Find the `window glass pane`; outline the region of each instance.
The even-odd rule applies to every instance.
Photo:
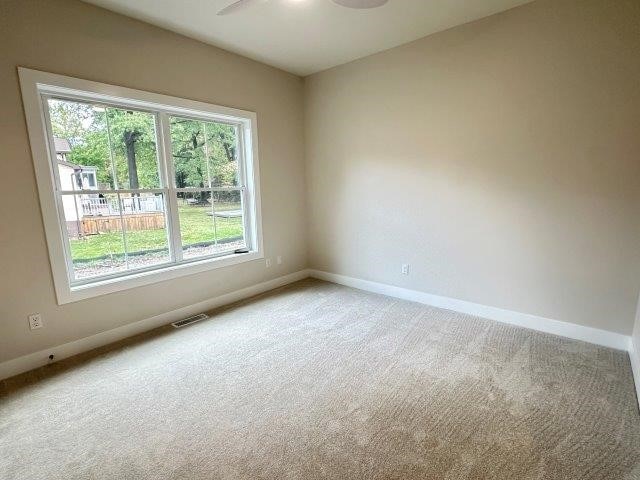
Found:
[[[170,261],[169,245],[166,227],[166,218],[163,195],[146,193],[137,195],[121,194],[120,203],[117,194],[79,194],[62,196],[62,201],[70,247],[75,280],[108,275],[129,270],[144,268]]]
[[[124,221],[125,243],[127,254],[127,262],[129,270],[144,268],[169,262],[170,258],[165,205],[163,194],[144,193],[138,194],[124,194],[120,194],[122,217]]]
[[[178,192],[178,202],[181,237],[184,258],[189,259],[220,254],[241,248],[245,248],[243,229],[242,208],[239,191],[223,192],[212,192],[204,190],[198,192]]]
[[[70,247],[73,271],[75,279],[79,280],[121,272],[126,270],[124,239],[120,227],[119,205],[117,195],[109,194],[100,196],[79,194],[77,195],[62,195],[62,203]]]
[[[125,189],[152,188],[159,188],[158,160],[156,144],[155,119],[153,114],[94,104],[67,100],[48,99],[50,118],[56,153],[55,157],[63,190]]]
[[[216,239],[214,218],[212,214],[211,191],[203,191],[199,192],[178,192],[178,204],[181,238],[183,250],[183,258],[188,259],[204,256],[214,255],[216,252]]]
[[[224,250],[233,250],[246,247],[246,243],[244,238],[243,217],[243,212],[240,191],[235,190],[233,191],[217,191],[213,192],[213,197],[214,203],[213,207],[216,224],[216,237],[219,249]]]
[[[236,126],[215,122],[207,122],[179,117],[170,117],[170,124],[172,149],[175,171],[175,182],[177,188],[200,188],[238,185],[238,150],[237,146],[238,136]]]

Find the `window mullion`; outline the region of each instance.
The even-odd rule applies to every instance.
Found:
[[[123,214],[123,204],[121,194],[117,193],[118,208],[122,234],[125,259],[125,269],[129,271],[129,254],[127,244],[127,234],[126,221]]]
[[[161,139],[160,157],[162,162],[161,168],[167,193],[166,203],[168,207],[168,218],[171,246],[171,255],[173,260],[178,263],[183,260],[183,256],[178,206],[175,184],[175,168],[173,163],[169,115],[161,112],[157,115],[158,121],[158,129]]]
[[[214,245],[218,246],[218,236],[217,225],[216,214],[214,192],[211,190],[207,190],[210,194],[211,202],[211,212],[214,230]]]

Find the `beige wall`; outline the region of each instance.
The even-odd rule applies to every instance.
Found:
[[[0,158],[3,173],[0,178],[0,362],[6,360],[113,328],[304,268],[306,264],[304,205],[303,118],[303,87],[301,78],[149,25],[73,0],[1,0],[0,6]],[[62,306],[56,305],[16,69],[18,65],[36,69],[255,111],[258,115],[264,238],[266,255],[284,255],[284,263],[266,270],[262,260]],[[46,328],[32,332],[28,329],[27,314],[41,311]]]
[[[631,347],[635,352],[635,356],[640,362],[640,298],[638,304],[636,313],[634,325],[632,333],[632,343]],[[637,387],[638,392],[640,393],[640,384],[638,384]],[[640,367],[640,365],[637,366]],[[640,401],[640,395],[639,398]]]
[[[351,276],[618,332],[631,334],[640,284],[640,47],[640,3],[636,0],[542,0],[308,77],[305,89],[305,122],[311,267]],[[402,262],[411,263],[411,274],[405,277],[399,273]]]

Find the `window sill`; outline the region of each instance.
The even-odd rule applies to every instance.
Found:
[[[56,292],[59,305],[75,302],[107,294],[131,289],[194,274],[264,258],[262,252],[253,251],[245,254],[234,254],[176,265],[172,265],[161,269],[136,273],[123,277],[94,282],[89,284],[64,288]]]

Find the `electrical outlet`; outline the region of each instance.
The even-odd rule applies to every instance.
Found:
[[[267,258],[265,261],[266,268],[270,268],[272,266],[272,262],[271,258]]]
[[[43,323],[41,314],[37,313],[36,314],[32,314],[28,316],[30,329],[33,330],[38,329],[43,327]]]
[[[277,256],[277,259],[276,260],[278,265],[282,264],[282,256]]]
[[[404,275],[408,275],[409,273],[409,264],[402,264],[401,271],[402,274]]]

